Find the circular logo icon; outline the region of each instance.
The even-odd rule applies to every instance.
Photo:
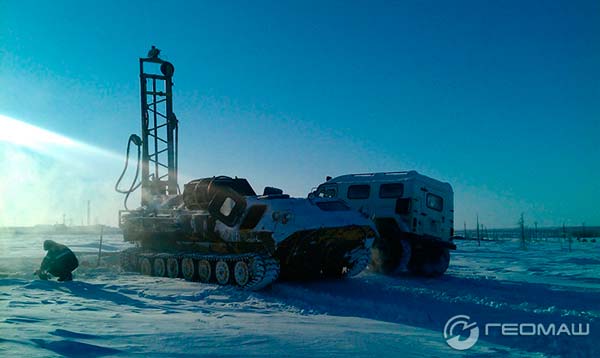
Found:
[[[443,335],[448,345],[452,348],[458,350],[466,350],[472,347],[477,342],[479,335],[479,329],[476,322],[470,322],[470,317],[465,315],[457,315],[450,318],[445,325]],[[461,339],[464,335],[468,338]]]

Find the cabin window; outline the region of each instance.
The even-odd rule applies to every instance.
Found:
[[[323,198],[336,198],[337,196],[337,188],[334,186],[325,186],[318,189],[318,197]]]
[[[399,198],[403,196],[404,186],[402,183],[388,183],[386,184],[381,184],[379,192],[379,197],[382,198]]]
[[[227,217],[230,215],[234,208],[236,204],[234,200],[232,198],[228,197],[223,201],[223,204],[221,205],[220,212],[223,216]]]
[[[368,199],[370,195],[370,185],[352,185],[348,187],[347,198],[350,199]]]
[[[437,211],[442,211],[443,207],[443,199],[439,196],[434,194],[428,193],[426,199],[426,206]]]

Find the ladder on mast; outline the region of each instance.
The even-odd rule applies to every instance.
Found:
[[[147,205],[156,195],[178,195],[178,121],[173,111],[173,98],[172,94],[174,66],[169,62],[163,60],[158,57],[159,50],[153,47],[148,57],[139,59],[141,92],[141,123],[142,145],[142,170],[141,185],[142,189],[141,202],[142,206]],[[154,56],[150,54],[155,50]]]

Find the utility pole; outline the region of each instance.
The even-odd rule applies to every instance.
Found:
[[[521,248],[525,249],[526,248],[525,237],[525,232],[524,217],[524,213],[521,213],[519,223],[521,231]]]
[[[466,227],[466,221],[464,221],[464,235],[465,239],[469,239],[468,238]]]
[[[90,226],[90,215],[91,211],[90,204],[91,204],[90,200],[87,200],[87,226]]]
[[[568,241],[569,252],[573,251],[572,250],[572,238],[573,237],[569,236]],[[566,229],[563,223],[563,230],[565,237],[566,235]]]
[[[100,238],[99,247],[98,257],[97,266],[99,266],[101,261],[102,248],[103,236],[103,226],[101,226]]]
[[[479,222],[478,213],[476,216],[476,223],[477,227],[476,230],[477,236],[478,246],[480,246],[480,235],[479,226]]]
[[[563,247],[563,241],[566,241],[566,230],[565,225],[563,222],[562,231],[563,236],[562,234],[561,246],[561,250]]]

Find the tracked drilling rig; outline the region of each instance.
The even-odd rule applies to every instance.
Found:
[[[269,285],[279,277],[291,279],[312,279],[326,277],[344,277],[356,275],[366,267],[369,261],[371,245],[376,235],[375,227],[370,221],[351,209],[342,201],[325,198],[305,199],[291,198],[278,188],[266,187],[261,196],[257,194],[246,179],[236,177],[216,176],[191,181],[185,185],[181,194],[178,185],[178,121],[173,111],[173,65],[160,59],[159,50],[153,47],[146,58],[140,58],[141,104],[141,136],[131,135],[128,142],[125,167],[115,186],[116,190],[125,195],[125,210],[119,211],[119,221],[125,240],[134,243],[136,247],[122,251],[121,261],[124,269],[150,275],[235,285],[246,289],[257,290]],[[137,147],[137,162],[134,180],[126,191],[118,187],[128,167],[131,144]],[[127,205],[128,196],[141,186],[141,206],[134,210],[128,210]]]

